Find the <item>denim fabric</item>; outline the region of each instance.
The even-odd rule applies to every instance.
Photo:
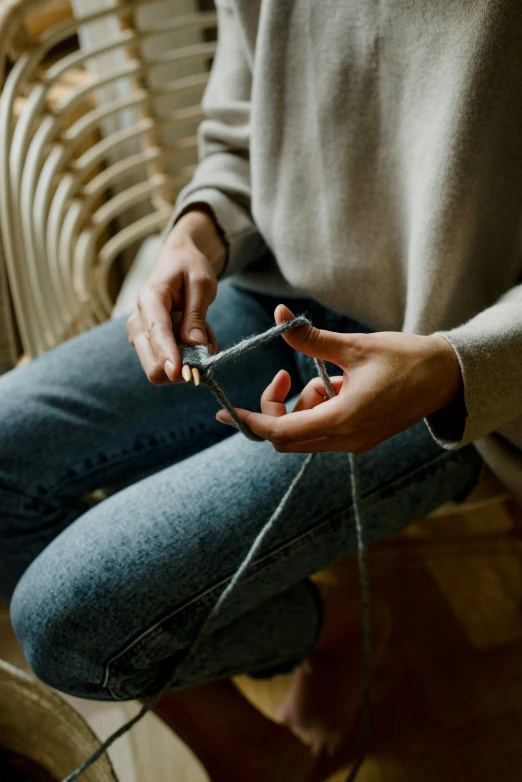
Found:
[[[204,618],[246,554],[255,535],[268,519],[307,455],[277,452],[269,442],[255,443],[214,419],[218,404],[207,388],[184,384],[157,386],[150,384],[128,339],[125,316],[100,325],[0,378],[0,595],[10,603],[12,625],[33,671],[42,680],[61,691],[93,700],[125,700],[155,694],[184,654]],[[312,650],[322,628],[321,602],[309,575],[356,551],[351,497],[348,453],[318,454],[278,528],[266,541],[235,596],[219,615],[181,681],[170,681],[173,690],[244,672],[262,676],[294,667]],[[482,462],[472,445],[454,452],[441,449],[422,421],[359,458],[364,521],[369,545],[405,527],[455,496],[465,496],[477,480]],[[313,360],[291,349],[281,337],[216,370],[215,376],[235,405],[259,410],[259,396],[278,370],[285,367],[292,377],[291,409],[301,388],[316,374]],[[207,315],[222,349],[274,324],[273,310],[282,299],[250,292],[224,280]],[[287,300],[296,315],[304,311],[317,326],[344,332],[369,330],[310,299]],[[84,494],[105,486],[115,492],[90,508]],[[330,374],[339,374],[339,369],[327,363]]]

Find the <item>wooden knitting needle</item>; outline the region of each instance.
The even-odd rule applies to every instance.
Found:
[[[194,367],[191,368],[189,365],[183,365],[182,370],[182,376],[186,382],[192,382],[193,380],[195,386],[199,386],[201,381],[200,380],[200,373],[198,368]]]

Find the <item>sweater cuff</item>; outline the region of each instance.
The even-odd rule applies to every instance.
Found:
[[[507,421],[506,405],[501,402],[508,399],[510,395],[508,389],[502,387],[505,385],[502,373],[504,353],[497,355],[493,346],[480,332],[465,325],[448,331],[438,331],[433,334],[444,337],[453,348],[459,361],[463,382],[461,394],[455,401],[430,415],[425,419],[432,436],[444,449],[455,450],[461,448],[479,439],[492,432]]]
[[[469,438],[469,417],[465,400],[465,392],[462,388],[457,398],[449,404],[426,417],[425,421],[432,436],[440,446],[448,450],[457,450],[472,441],[473,437]],[[459,359],[462,372],[462,363]]]
[[[219,190],[209,187],[195,190],[176,205],[173,213],[162,235],[162,245],[178,220],[196,203],[205,203],[210,209],[226,246],[226,258],[223,268],[218,276],[219,281],[242,270],[251,260],[259,255],[265,248],[264,242],[257,228],[246,210]]]

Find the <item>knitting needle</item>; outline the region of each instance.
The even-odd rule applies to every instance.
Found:
[[[200,373],[198,368],[194,367],[191,368],[189,365],[184,365],[182,368],[182,376],[186,382],[193,382],[196,387],[200,385]]]

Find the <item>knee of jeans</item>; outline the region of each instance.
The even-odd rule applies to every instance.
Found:
[[[32,563],[18,582],[14,590],[10,605],[10,615],[13,629],[31,669],[39,680],[62,692],[79,697],[101,700],[111,700],[101,685],[104,669],[98,633],[93,632],[93,627],[83,624],[81,615],[75,612],[73,603],[53,591],[52,582]]]

